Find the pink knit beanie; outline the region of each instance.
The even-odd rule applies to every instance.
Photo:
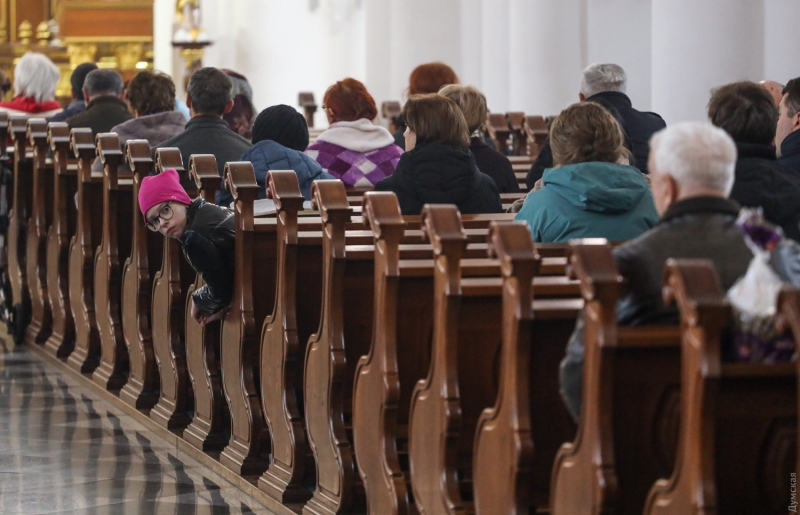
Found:
[[[144,217],[150,208],[160,203],[170,201],[175,201],[187,205],[191,205],[192,201],[181,185],[178,173],[175,169],[168,169],[160,174],[143,178],[138,195],[138,201],[140,209]]]

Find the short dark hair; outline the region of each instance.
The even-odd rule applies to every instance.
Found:
[[[134,110],[141,116],[175,110],[175,86],[171,78],[163,73],[145,70],[136,74],[128,84],[127,93],[127,99]]]
[[[119,96],[122,92],[124,88],[124,83],[122,77],[117,71],[110,69],[103,69],[99,68],[89,72],[86,76],[83,86],[91,97],[99,96],[112,95]]]
[[[434,94],[414,95],[409,98],[403,109],[403,116],[410,130],[416,134],[418,144],[427,143],[436,143],[464,148],[468,148],[470,144],[470,136],[466,121],[460,108],[454,101],[446,97],[433,93]]]
[[[83,100],[83,89],[86,77],[90,72],[98,68],[95,63],[88,62],[78,65],[72,73],[70,80],[72,90],[77,100]]]
[[[737,142],[769,145],[774,141],[778,118],[778,111],[771,95],[762,85],[752,82],[745,81],[725,85],[713,91],[708,107],[708,115],[710,120],[714,125],[723,129]]]
[[[226,106],[232,98],[233,84],[230,78],[221,70],[211,67],[204,67],[194,72],[190,79],[187,90],[187,94],[191,101],[194,113],[211,114],[219,116],[223,114]]]
[[[784,104],[786,105],[789,116],[793,116],[800,112],[800,78],[795,78],[790,80],[782,90],[782,95],[786,97]]]

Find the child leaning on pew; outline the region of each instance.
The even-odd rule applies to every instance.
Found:
[[[204,280],[205,285],[193,292],[191,315],[197,323],[203,325],[222,318],[231,301],[234,275],[234,256],[235,222],[232,210],[205,201],[201,197],[191,200],[180,183],[179,175],[173,168],[160,174],[143,178],[138,196],[138,202],[148,229],[178,240],[188,262]]]

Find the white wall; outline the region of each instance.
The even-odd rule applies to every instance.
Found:
[[[258,109],[281,102],[295,106],[299,90],[313,90],[320,105],[327,86],[349,75],[365,82],[377,102],[404,99],[410,72],[418,64],[438,60],[451,64],[463,81],[483,90],[493,111],[521,110],[532,113],[555,114],[577,99],[581,69],[591,62],[618,62],[629,74],[629,95],[637,108],[659,112],[668,122],[704,118],[710,89],[730,81],[772,79],[784,82],[800,73],[793,49],[800,47],[800,34],[792,22],[800,18],[800,2],[794,0],[251,0],[203,0],[205,26],[215,44],[207,50],[205,65],[231,68],[247,76],[252,84]],[[163,35],[174,5],[173,0],[156,0],[156,67],[169,68],[169,38]],[[323,114],[317,113],[317,125],[324,125]],[[176,58],[172,69],[183,65]]]

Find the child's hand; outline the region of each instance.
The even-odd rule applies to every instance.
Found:
[[[226,313],[226,309],[224,309],[210,315],[205,315],[202,325],[206,325],[215,321],[223,319]]]
[[[207,316],[207,314],[200,310],[192,300],[191,315],[195,322],[201,325],[204,325],[204,320]]]

